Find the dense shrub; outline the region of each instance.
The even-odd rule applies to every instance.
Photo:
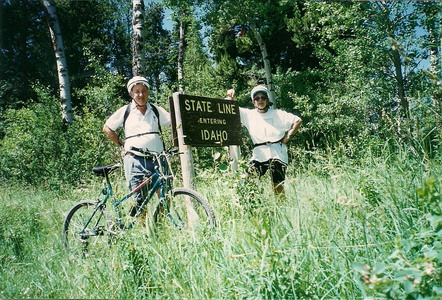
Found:
[[[19,110],[9,110],[5,113],[3,126],[6,133],[1,142],[0,163],[0,174],[5,178],[13,178],[25,180],[31,182],[39,181],[43,178],[51,178],[54,173],[60,173],[60,166],[58,162],[63,160],[66,153],[63,129],[59,108],[55,99],[48,95],[46,91],[39,89],[39,102]]]
[[[87,176],[94,165],[114,161],[118,156],[111,144],[102,133],[102,127],[106,117],[110,115],[116,108],[125,102],[120,96],[121,78],[108,74],[101,74],[96,81],[98,85],[90,86],[79,92],[79,96],[86,98],[86,103],[76,115],[73,125],[67,126],[62,123],[58,102],[46,89],[36,88],[38,99],[26,108],[6,111],[2,125],[5,135],[0,142],[0,176],[5,179],[12,179],[34,183],[61,184],[65,182],[75,182]]]

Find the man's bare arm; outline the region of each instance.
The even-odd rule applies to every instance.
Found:
[[[120,139],[116,132],[111,129],[106,125],[104,125],[103,130],[103,131],[109,138],[109,139],[117,145],[120,146],[124,146],[124,142]]]

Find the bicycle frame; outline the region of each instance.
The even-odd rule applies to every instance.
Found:
[[[171,168],[168,156],[173,155],[164,151],[158,154],[154,154],[155,159],[158,163],[158,165],[150,176],[144,180],[135,188],[119,200],[115,200],[111,183],[107,172],[104,172],[106,181],[106,186],[101,192],[105,197],[99,202],[91,216],[80,233],[83,233],[97,212],[97,211],[105,208],[110,198],[116,214],[118,225],[122,226],[122,216],[119,207],[123,202],[138,192],[145,186],[151,182],[151,187],[142,203],[134,216],[135,219],[141,214],[148,203],[157,191],[159,196],[160,201],[165,207],[168,215],[171,217],[168,209],[166,199],[165,201],[166,196],[172,189],[172,183],[174,178],[175,178]],[[128,228],[132,227],[135,221],[133,221],[129,224]],[[99,222],[102,216],[99,217]]]
[[[200,194],[192,189],[181,187],[173,187],[174,176],[169,160],[170,156],[182,153],[168,150],[160,153],[145,153],[153,157],[155,167],[152,172],[146,173],[146,177],[141,179],[141,184],[122,197],[114,195],[110,177],[111,172],[119,168],[122,164],[114,164],[94,167],[92,171],[97,175],[105,177],[105,182],[98,197],[95,201],[86,200],[76,203],[67,214],[63,223],[63,239],[66,247],[79,250],[84,253],[90,245],[92,248],[106,242],[106,236],[109,243],[111,237],[121,232],[133,228],[138,217],[145,211],[149,210],[146,225],[150,231],[151,225],[162,224],[162,220],[168,219],[177,230],[189,230],[200,229],[204,231],[208,226],[215,227],[216,223],[214,212],[205,198]],[[127,205],[121,205],[136,193],[140,193],[142,188],[146,192],[142,194],[142,201],[138,201],[139,207],[126,210]],[[109,207],[112,202],[113,209]]]

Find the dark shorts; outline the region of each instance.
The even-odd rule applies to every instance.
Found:
[[[287,168],[287,164],[286,164],[281,161],[277,159],[271,159],[265,162],[251,161],[249,167],[250,173],[257,173],[260,177],[264,175],[268,170],[270,170],[271,178],[272,178],[272,182],[278,184],[284,181],[285,179],[285,175]]]

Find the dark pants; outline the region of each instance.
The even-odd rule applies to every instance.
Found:
[[[263,176],[269,169],[270,171],[272,181],[275,185],[283,183],[285,180],[285,175],[288,165],[277,159],[271,159],[264,162],[259,162],[255,160],[251,161],[249,165],[249,173],[255,173],[259,175],[259,177]]]
[[[127,153],[124,158],[124,164],[126,181],[130,191],[134,190],[138,186],[149,176],[154,172],[155,168],[158,164],[150,157],[145,157],[134,155],[130,153]],[[137,204],[130,210],[130,215],[134,216],[144,200],[147,195],[148,189],[148,185],[146,185],[138,191],[134,193],[134,198]]]

